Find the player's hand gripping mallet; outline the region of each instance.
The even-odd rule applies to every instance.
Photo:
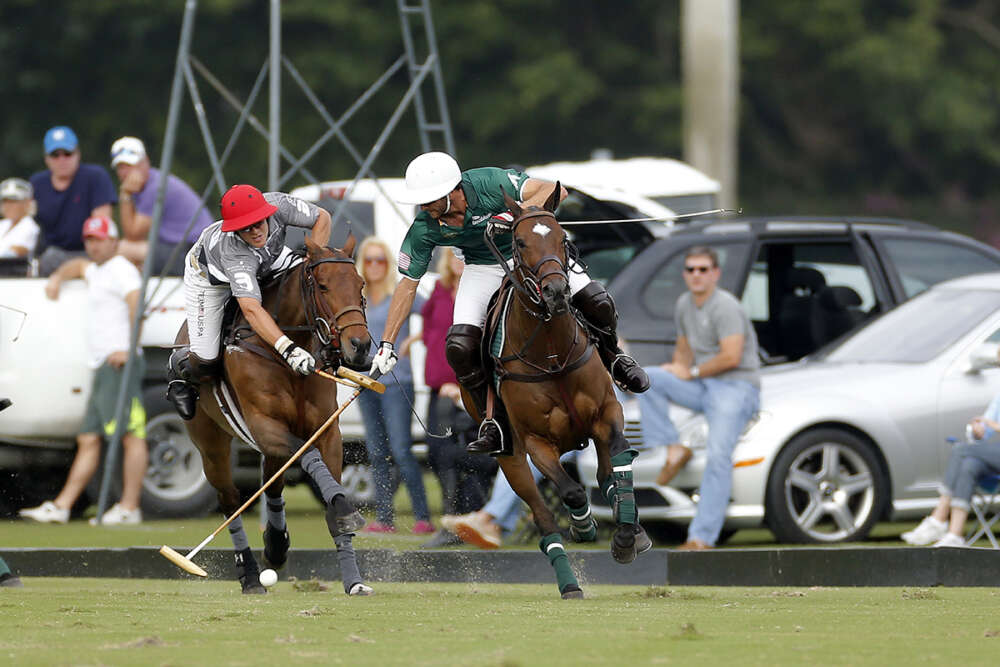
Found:
[[[258,499],[260,495],[312,446],[315,441],[366,388],[384,394],[385,386],[374,378],[346,368],[340,367],[337,371],[337,376],[350,380],[355,383],[356,390],[327,420],[275,473],[270,479],[212,533],[185,556],[165,544],[160,548],[159,553],[167,559],[185,571],[198,576],[207,577],[207,572],[191,560],[197,554],[237,517]],[[334,378],[325,373],[320,373],[325,377]]]

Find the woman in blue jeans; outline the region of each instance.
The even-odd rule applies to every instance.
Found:
[[[366,445],[374,476],[376,521],[371,523],[364,529],[368,532],[395,532],[393,499],[395,488],[393,477],[392,462],[396,464],[410,496],[415,519],[413,533],[428,534],[434,531],[430,518],[421,469],[411,450],[411,405],[414,399],[412,371],[409,356],[403,356],[389,375],[379,378],[386,386],[385,393],[363,392],[358,397],[366,432]],[[387,317],[396,275],[395,263],[386,243],[371,236],[361,244],[357,257],[358,271],[365,281],[366,313],[369,332],[375,340],[381,340]],[[404,338],[409,334],[405,322],[401,334]],[[417,312],[422,305],[422,300],[413,305]]]
[[[971,499],[978,481],[987,475],[1000,473],[1000,393],[992,401],[984,414],[973,418],[968,424],[974,439],[973,443],[955,445],[951,450],[937,507],[913,530],[902,534],[902,539],[909,544],[917,546],[932,545],[936,547],[948,546],[957,547],[965,546],[964,527],[970,508]]]

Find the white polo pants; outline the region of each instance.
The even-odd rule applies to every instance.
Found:
[[[184,282],[185,306],[191,350],[202,360],[207,362],[215,359],[219,356],[222,324],[225,306],[231,296],[231,289],[226,285],[212,285],[199,269],[195,269],[190,259],[185,264]]]
[[[491,296],[500,286],[505,275],[501,265],[481,265],[465,264],[456,295],[453,324],[467,324],[482,328],[485,324],[487,310]],[[590,283],[591,279],[587,273],[570,270],[568,274],[570,293],[572,297]],[[569,269],[575,269],[575,263],[570,261]],[[512,259],[507,266],[512,266]]]

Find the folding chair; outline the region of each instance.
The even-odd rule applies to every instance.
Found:
[[[993,474],[980,478],[977,482],[977,487],[970,503],[971,508],[976,518],[976,524],[969,533],[966,539],[966,546],[972,546],[985,535],[994,549],[1000,549],[1000,545],[993,531],[993,527],[1000,518],[1000,474]]]

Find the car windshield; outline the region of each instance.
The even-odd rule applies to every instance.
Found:
[[[880,317],[840,343],[818,353],[816,357],[833,362],[889,362],[918,363],[930,360],[1000,307],[1000,291],[990,290],[935,289],[924,293]]]

